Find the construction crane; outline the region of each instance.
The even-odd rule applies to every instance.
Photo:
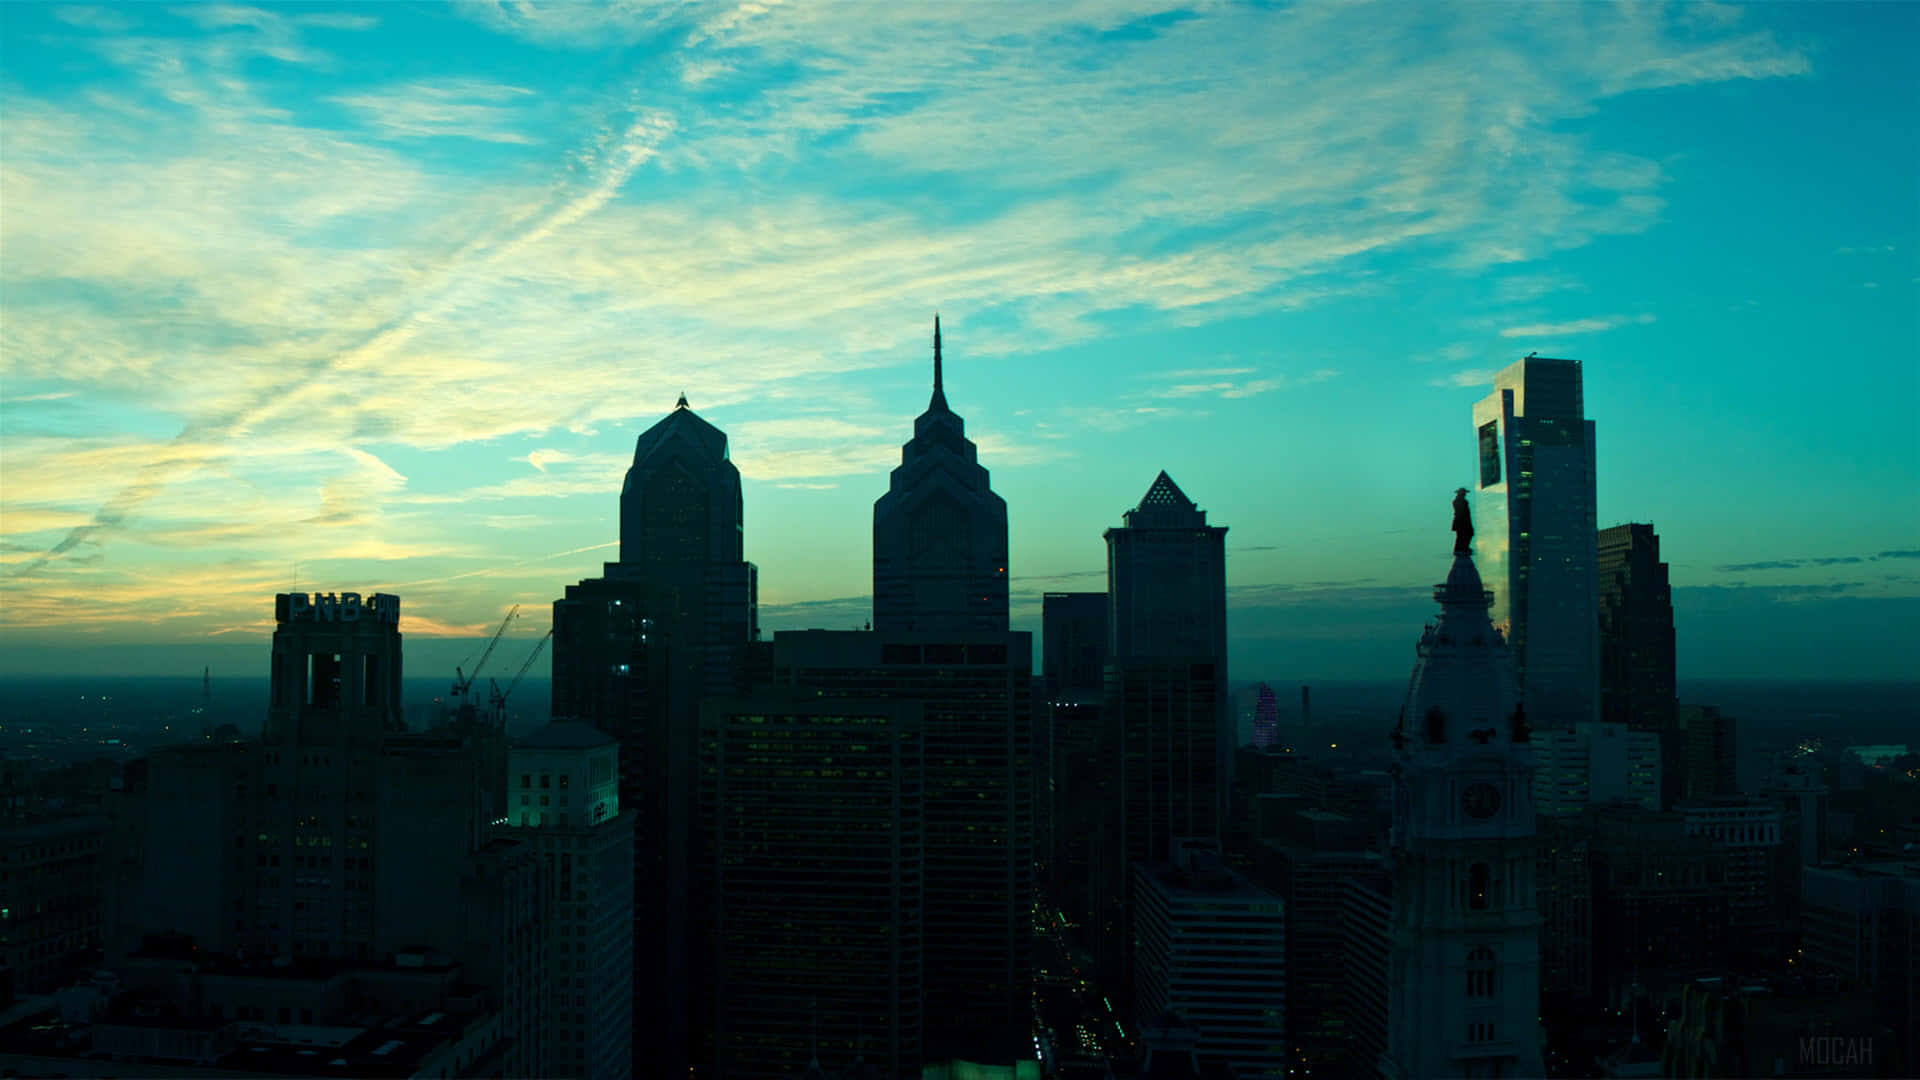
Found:
[[[505,710],[506,700],[517,687],[527,672],[542,653],[554,632],[550,629],[535,646],[517,673],[503,691],[496,681],[490,679],[490,702],[494,712],[497,724],[504,727],[506,717]]]
[[[509,611],[475,664],[472,675],[464,673],[460,667],[456,665],[456,679],[451,689],[450,693],[457,707],[467,703],[467,696],[473,683],[503,636],[508,626],[516,616],[520,605],[516,604]]]

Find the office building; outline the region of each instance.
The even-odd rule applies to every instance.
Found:
[[[552,723],[514,742],[507,761],[509,810],[501,835],[521,842],[545,864],[549,917],[544,929],[548,938],[547,1049],[555,1075],[601,1080],[634,1075],[633,974],[633,815],[620,804],[619,745],[613,737],[583,722]]]
[[[109,824],[102,815],[79,816],[0,822],[0,968],[10,973],[14,992],[30,994],[51,992],[73,976],[79,960],[102,946]]]
[[[1920,1063],[1920,859],[1908,858],[1840,866],[1806,867],[1803,879],[1803,927],[1801,960],[1810,968],[1839,975],[1851,985],[1866,988],[1877,1022],[1892,1034],[1895,1046],[1882,1051],[1882,1061],[1890,1065]]]
[[[1729,947],[1737,958],[1753,963],[1777,963],[1784,959],[1797,918],[1801,887],[1801,867],[1794,836],[1798,825],[1777,802],[1728,796],[1681,803],[1674,810],[1684,821],[1687,835],[1703,839],[1726,859]]]
[[[620,499],[620,561],[606,564],[602,576],[572,585],[553,606],[552,718],[593,724],[620,743],[622,808],[634,811],[637,831],[634,849],[634,1011],[636,1030],[648,1039],[637,1066],[643,1076],[685,1077],[689,1039],[689,890],[696,828],[693,777],[700,700],[746,689],[749,646],[757,636],[757,569],[743,559],[743,504],[739,472],[730,459],[726,434],[693,412],[683,394],[673,411],[638,437]]]
[[[1490,595],[1482,584],[1471,554],[1472,527],[1463,494],[1455,506],[1456,553],[1446,583],[1434,589],[1442,614],[1423,633],[1406,703],[1393,739],[1396,755],[1394,820],[1388,853],[1393,879],[1387,1049],[1380,1070],[1388,1078],[1544,1075],[1539,1029],[1538,965],[1540,920],[1536,905],[1532,751],[1506,645],[1489,618]]]
[[[1006,504],[990,487],[988,471],[978,463],[976,445],[965,436],[964,420],[950,408],[944,391],[939,321],[936,315],[934,333],[934,370],[932,396],[927,409],[915,420],[913,437],[903,446],[902,463],[891,472],[889,491],[874,503],[873,564],[874,628],[883,632],[899,630],[938,631],[968,630],[1004,632],[1008,625],[1008,543]]]
[[[1386,867],[1375,838],[1361,823],[1298,796],[1267,795],[1257,799],[1258,838],[1253,845],[1247,876],[1285,901],[1287,917],[1287,1028],[1293,1063],[1318,1075],[1345,1068],[1355,1049],[1347,1002],[1350,957],[1346,950],[1348,929],[1344,925],[1350,882],[1383,879]],[[1378,1059],[1378,1047],[1366,1063],[1370,1069]]]
[[[1661,735],[1672,729],[1677,703],[1674,616],[1667,564],[1660,559],[1659,538],[1651,524],[1630,523],[1601,530],[1597,536],[1601,720],[1637,731]],[[1662,778],[1677,774],[1677,754],[1664,746]]]
[[[1122,526],[1105,530],[1108,551],[1109,643],[1101,742],[1102,768],[1115,778],[1116,797],[1107,799],[1100,850],[1095,854],[1095,950],[1102,973],[1124,986],[1128,982],[1126,949],[1133,936],[1126,913],[1130,867],[1133,862],[1170,863],[1174,838],[1220,839],[1231,781],[1233,734],[1226,684],[1225,526],[1208,526],[1205,513],[1162,470],[1136,507],[1124,513]]]
[[[1796,837],[1799,859],[1803,866],[1817,866],[1826,862],[1829,821],[1829,792],[1816,764],[1801,758],[1784,756],[1777,763],[1762,793],[1764,798],[1780,804],[1798,824]]]
[[[1369,872],[1349,877],[1342,883],[1341,929],[1341,953],[1345,957],[1342,1012],[1350,1051],[1335,1075],[1376,1077],[1379,1061],[1387,1048],[1387,1010],[1392,900],[1391,881],[1381,866]]]
[[[1251,744],[1258,749],[1272,749],[1277,745],[1279,720],[1277,698],[1272,688],[1263,683],[1258,685],[1251,730]],[[1303,707],[1305,689],[1303,686]]]
[[[1226,868],[1213,841],[1176,843],[1172,864],[1135,863],[1134,890],[1138,939],[1136,1016],[1156,1018],[1172,1012],[1190,1022],[1200,1035],[1193,1050],[1202,1062],[1217,1061],[1231,1066],[1238,1077],[1280,1080],[1286,1075],[1285,999],[1287,990],[1285,906],[1279,898]]]
[[[921,705],[914,701],[824,699],[805,692],[710,700],[704,708],[701,747],[702,804],[710,833],[703,850],[712,863],[699,909],[710,922],[702,943],[714,951],[713,1075],[726,1079],[800,1075],[811,1061],[828,1070],[863,1063],[890,1077],[919,1075],[922,1063],[924,948],[925,837]]]
[[[1717,707],[1709,705],[1680,705],[1677,709],[1672,741],[1678,752],[1676,783],[1670,784],[1672,802],[1693,801],[1734,795],[1738,793],[1736,774],[1736,727],[1734,717],[1724,716]]]
[[[1608,1007],[1619,1007],[1637,992],[1661,994],[1687,980],[1723,971],[1729,955],[1731,906],[1734,896],[1727,854],[1705,838],[1691,832],[1681,815],[1635,805],[1616,805],[1591,809],[1579,823],[1589,848],[1590,919],[1587,934],[1563,943],[1578,951],[1577,965],[1588,973],[1590,992]]]
[[[1043,596],[1042,670],[1044,719],[1043,759],[1036,762],[1036,776],[1042,781],[1038,801],[1045,864],[1042,885],[1051,903],[1082,927],[1091,919],[1092,875],[1091,847],[1100,828],[1100,809],[1112,781],[1099,762],[1100,713],[1108,642],[1108,605],[1105,593],[1048,593]]]
[[[1585,419],[1581,364],[1577,361],[1529,356],[1497,373],[1493,392],[1472,409],[1479,461],[1473,517],[1479,524],[1481,567],[1494,589],[1493,623],[1506,634],[1528,719],[1535,729],[1561,728],[1599,719],[1599,634],[1594,423]]]
[[[1034,815],[1030,749],[1033,706],[1030,633],[953,630],[941,632],[807,630],[774,635],[774,684],[792,692],[812,691],[823,698],[872,703],[915,703],[920,707],[924,773],[924,1056],[929,1065],[961,1059],[986,1066],[1031,1057],[1031,1011]]]
[[[1532,739],[1535,757],[1534,795],[1537,811],[1544,816],[1577,816],[1588,806],[1624,801],[1652,809],[1660,807],[1660,737],[1654,732],[1628,729],[1625,725],[1606,723],[1581,723],[1571,728],[1534,732]]]

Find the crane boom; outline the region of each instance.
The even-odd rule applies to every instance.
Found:
[[[554,631],[550,630],[539,640],[521,667],[504,690],[500,689],[497,683],[492,684],[491,702],[504,722],[504,706],[507,698],[517,687],[525,675],[541,654],[553,635]]]
[[[456,681],[452,689],[453,695],[457,697],[465,697],[477,677],[501,639],[510,623],[516,616],[520,606],[516,603],[509,611],[475,664],[472,673],[463,673],[459,667],[456,668]]]

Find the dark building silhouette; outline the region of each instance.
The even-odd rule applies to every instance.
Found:
[[[939,323],[936,315],[934,335],[934,379],[929,407],[915,421],[913,438],[903,446],[902,462],[891,474],[889,491],[875,502],[873,525],[874,628],[883,631],[1005,630],[1008,625],[1008,551],[1006,503],[990,488],[988,471],[977,462],[977,448],[965,435],[964,420],[950,409],[944,391]]]
[[[1662,774],[1663,806],[1673,805],[1672,784],[1678,773],[1678,748],[1672,736],[1677,704],[1674,616],[1667,564],[1660,559],[1659,539],[1651,524],[1632,524],[1609,527],[1598,532],[1601,720],[1656,734],[1662,738]]]
[[[1133,862],[1170,863],[1176,838],[1220,839],[1231,772],[1232,734],[1226,687],[1224,526],[1208,526],[1205,515],[1163,470],[1138,505],[1125,513],[1123,526],[1106,530],[1109,573],[1109,649],[1102,709],[1101,768],[1110,775],[1116,792],[1107,798],[1092,873],[1096,891],[1094,937],[1098,964],[1104,973],[1126,985],[1131,932],[1126,903]]]
[[[471,722],[409,733],[399,719],[401,640],[397,597],[346,593],[279,595],[267,718],[259,741],[193,744],[156,750],[147,768],[143,865],[115,941],[142,944],[115,950],[112,977],[165,992],[161,1001],[134,1001],[103,985],[103,1008],[132,1009],[131,1022],[92,1032],[93,1047],[140,1061],[160,1030],[185,1026],[210,1032],[233,1020],[369,1028],[364,1001],[385,1000],[388,1018],[436,1009],[448,1029],[419,1043],[447,1049],[430,1069],[483,1059],[511,1076],[547,1073],[548,927],[551,922],[544,865],[529,847],[490,833],[504,813],[498,779],[502,731]],[[211,1044],[192,1051],[195,1066],[244,1069],[243,1060],[269,1061]],[[357,1073],[378,1062],[377,1043],[337,1054]],[[191,978],[150,981],[160,971],[191,972]]]
[[[958,1060],[1005,1064],[1031,1054],[1033,831],[1031,634],[1005,631],[880,632],[808,630],[774,635],[774,676],[777,686],[856,702],[919,704],[924,762],[924,975],[925,1059],[930,1063]]]
[[[711,872],[701,875],[702,947],[714,950],[713,1060],[718,1077],[797,1076],[811,1060],[837,1068],[863,1061],[890,1077],[920,1075],[923,1024],[925,840],[921,705],[909,700],[849,700],[775,692],[744,698],[707,701],[701,736],[701,794]]]
[[[1735,718],[1723,715],[1717,707],[1708,705],[1679,705],[1671,741],[1676,745],[1677,770],[1674,781],[1667,784],[1672,802],[1709,799],[1737,794],[1735,728]]]
[[[634,853],[634,996],[636,1067],[642,1076],[685,1077],[690,1018],[689,919],[687,900],[695,838],[695,737],[702,698],[744,689],[748,646],[757,634],[757,570],[743,559],[743,508],[739,472],[729,459],[726,435],[693,412],[682,395],[674,411],[639,436],[620,500],[620,561],[606,564],[603,576],[573,585],[554,606],[552,717],[593,724],[620,741],[621,804],[635,811],[638,831]]]
[[[1260,749],[1271,749],[1276,746],[1278,738],[1279,710],[1276,696],[1271,687],[1263,683],[1258,686],[1251,731],[1251,745]],[[1303,701],[1302,720],[1304,729],[1306,713],[1306,688],[1303,687]]]
[[[1040,802],[1046,889],[1050,902],[1083,926],[1090,917],[1089,905],[1092,894],[1090,848],[1099,829],[1099,811],[1110,788],[1110,777],[1101,769],[1097,753],[1108,641],[1108,601],[1105,593],[1048,593],[1043,596],[1043,653],[1045,729],[1037,774],[1043,779]]]

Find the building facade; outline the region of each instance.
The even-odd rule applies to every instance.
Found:
[[[1535,732],[1532,739],[1535,757],[1534,794],[1536,810],[1544,816],[1578,816],[1587,806],[1626,802],[1656,810],[1660,805],[1660,740],[1658,734],[1609,723],[1582,723],[1571,728]]]
[[[922,1064],[924,951],[925,837],[921,705],[911,701],[856,701],[777,693],[708,701],[703,713],[701,756],[702,800],[709,831],[702,858],[712,867],[703,887],[701,911],[712,923],[701,939],[713,950],[713,1056],[718,1078],[797,1076],[811,1061],[831,1070],[863,1062],[889,1076],[918,1076]]]
[[[1228,1065],[1243,1079],[1279,1080],[1286,1076],[1287,1050],[1285,1024],[1287,984],[1285,906],[1281,899],[1226,868],[1213,841],[1176,844],[1171,864],[1135,863],[1134,884],[1138,949],[1135,1015],[1150,1021],[1174,1012],[1199,1032],[1194,1054],[1202,1061]]]
[[[635,1027],[633,1023],[633,815],[620,804],[619,742],[597,728],[576,721],[546,725],[514,743],[507,762],[509,809],[501,834],[518,841],[545,863],[549,918],[543,929],[548,939],[547,1051],[555,1075],[597,1080],[631,1077],[635,1070]]]
[[[807,630],[774,635],[774,684],[782,690],[868,703],[915,703],[921,709],[921,741],[924,766],[924,1047],[928,1063],[961,1059],[984,1065],[1030,1055],[1034,837],[1031,737],[1033,707],[1031,635],[1021,631],[880,632]]]
[[[1481,539],[1479,549],[1485,576],[1494,586],[1492,621],[1507,637],[1529,722],[1539,730],[1599,719],[1599,636],[1594,423],[1585,419],[1581,364],[1577,361],[1530,356],[1498,372],[1492,393],[1473,407],[1478,466],[1474,511]]]
[[[1659,538],[1651,524],[1630,523],[1601,530],[1597,537],[1600,637],[1601,720],[1633,730],[1663,736],[1673,728],[1677,700],[1674,616],[1667,563],[1660,560]],[[1662,778],[1677,774],[1677,748],[1663,746]]]

